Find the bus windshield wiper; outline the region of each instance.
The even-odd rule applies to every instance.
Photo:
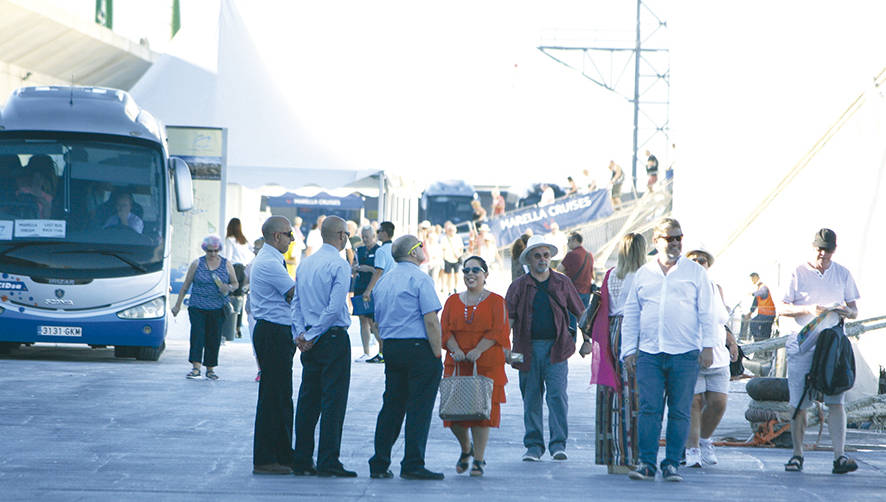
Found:
[[[56,245],[60,243],[53,241],[54,242],[44,241],[39,241],[37,242],[28,242],[11,245],[10,247],[0,252],[0,257],[4,257],[13,251],[24,248],[34,246]]]
[[[53,254],[86,254],[90,253],[114,257],[130,266],[132,268],[142,273],[147,273],[147,269],[139,263],[124,257],[117,253],[111,251],[100,249],[76,249],[78,250],[57,251]]]
[[[46,264],[37,262],[33,260],[11,256],[5,256],[5,252],[0,253],[0,262],[5,263],[11,264],[15,264],[40,267],[45,268],[49,268]]]

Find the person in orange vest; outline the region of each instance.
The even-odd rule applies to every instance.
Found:
[[[757,315],[751,318],[749,324],[749,331],[755,341],[764,340],[770,338],[772,325],[776,315],[775,305],[768,287],[763,283],[758,274],[755,272],[750,274],[751,280],[756,289],[752,292],[754,299],[748,315],[752,315],[756,309]]]

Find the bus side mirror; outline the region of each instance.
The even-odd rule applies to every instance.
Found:
[[[187,164],[183,159],[176,157],[171,157],[169,161],[174,181],[177,209],[180,212],[190,211],[193,207],[193,191],[192,180],[189,168]]]

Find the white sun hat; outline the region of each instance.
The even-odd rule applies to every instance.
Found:
[[[528,239],[526,248],[520,256],[520,262],[523,264],[527,264],[528,259],[532,250],[539,247],[545,246],[549,248],[551,257],[555,256],[559,249],[553,244],[546,240],[545,236],[539,235],[533,235]]]

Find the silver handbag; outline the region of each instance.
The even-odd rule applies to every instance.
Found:
[[[471,421],[488,420],[491,414],[492,406],[493,380],[485,376],[477,375],[477,365],[475,360],[473,370],[473,376],[458,376],[458,363],[456,363],[456,370],[454,375],[442,379],[439,386],[440,396],[439,415],[441,419],[449,421]]]

